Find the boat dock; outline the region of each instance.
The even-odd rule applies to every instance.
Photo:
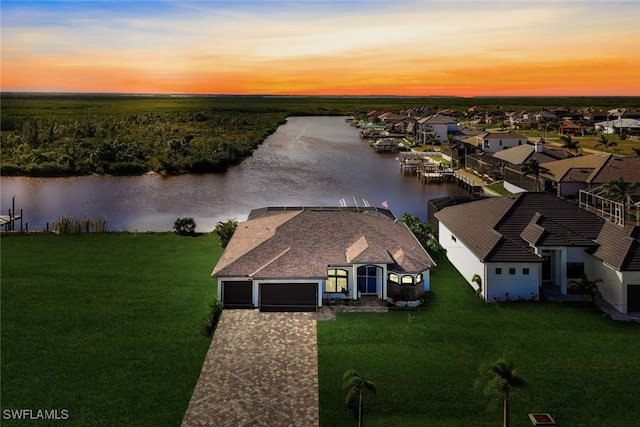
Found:
[[[16,231],[16,222],[19,221],[20,222],[20,226],[19,230],[23,231],[23,224],[22,220],[23,216],[23,212],[21,208],[18,213],[16,213],[15,204],[15,196],[12,200],[12,208],[7,210],[6,213],[4,211],[0,212],[0,228],[2,228],[6,231]]]
[[[405,173],[415,173],[418,178],[421,182],[430,183],[455,182],[462,187],[476,193],[483,193],[483,187],[486,183],[479,177],[463,169],[455,169],[449,165],[437,161],[432,158],[442,157],[442,154],[438,152],[417,152],[413,151],[401,153],[398,157],[400,165],[401,171]]]

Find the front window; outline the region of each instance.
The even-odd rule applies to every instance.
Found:
[[[397,274],[395,273],[390,273],[388,277],[389,281],[397,284],[398,282],[399,284],[399,278]]]
[[[348,271],[343,269],[329,269],[327,272],[327,278],[325,284],[325,292],[333,292],[338,293],[350,290],[348,289]]]
[[[409,275],[404,275],[406,276],[402,276],[401,283],[403,285],[414,285],[414,277]]]
[[[579,278],[583,276],[584,274],[584,263],[582,262],[567,262],[567,278]]]

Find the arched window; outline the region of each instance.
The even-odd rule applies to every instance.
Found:
[[[404,285],[414,285],[414,277],[410,275],[403,275],[401,279],[401,284]]]
[[[416,284],[418,284],[422,282],[423,281],[423,277],[422,273],[421,273],[416,276]]]
[[[335,292],[337,293],[349,290],[348,283],[348,271],[343,269],[329,269],[327,272],[327,278],[325,284],[325,292]]]
[[[397,274],[395,273],[390,273],[388,277],[388,280],[391,282],[398,284],[399,282],[399,278]]]

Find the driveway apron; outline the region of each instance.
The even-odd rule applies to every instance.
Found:
[[[225,310],[221,317],[203,365],[202,370],[181,426],[319,426],[318,395],[318,370],[316,321],[312,319],[312,313],[262,313],[257,310]]]

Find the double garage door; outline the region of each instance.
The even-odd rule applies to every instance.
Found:
[[[258,301],[260,311],[271,312],[291,312],[316,311],[318,298],[318,285],[314,283],[260,283],[258,290],[259,290]],[[253,308],[252,301],[252,281],[244,282],[224,282],[222,292],[224,308]]]

